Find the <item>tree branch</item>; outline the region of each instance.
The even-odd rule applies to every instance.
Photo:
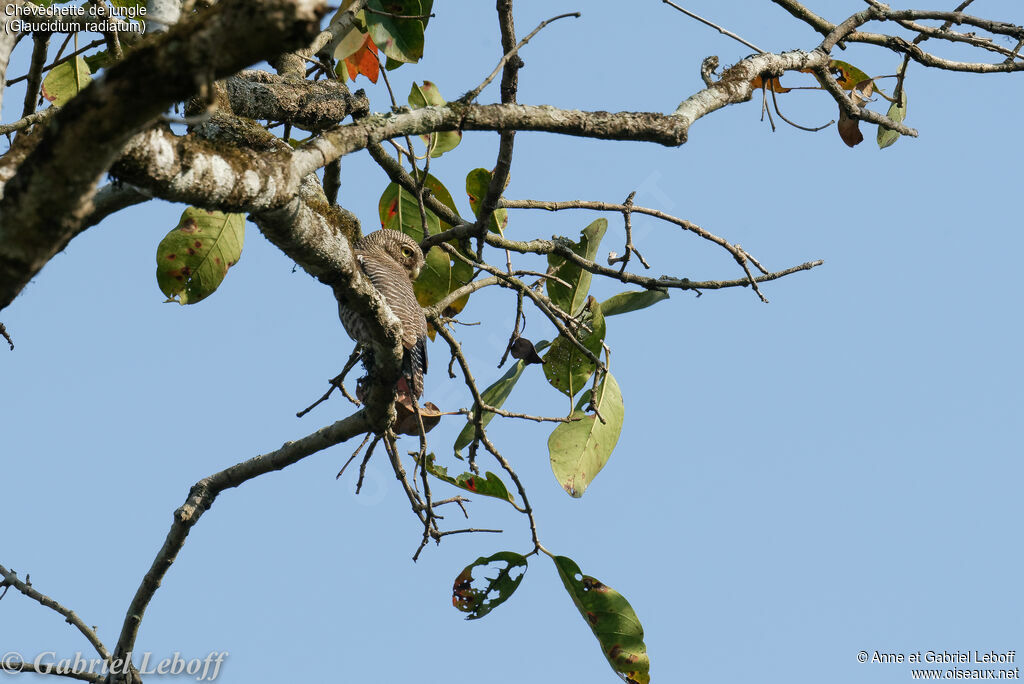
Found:
[[[364,433],[372,427],[365,411],[361,410],[344,419],[296,441],[287,443],[279,449],[236,464],[199,481],[192,487],[183,505],[174,512],[172,524],[165,540],[136,592],[127,612],[114,653],[114,659],[123,658],[133,649],[145,611],[186,540],[191,529],[223,491],[239,486],[261,475],[287,467],[310,455]]]
[[[308,43],[315,35],[326,4],[321,0],[223,0],[199,18],[179,24],[167,33],[146,42],[77,95],[50,121],[37,145],[17,169],[17,174],[7,184],[0,206],[0,309],[6,307],[24,286],[69,239],[90,211],[89,201],[99,180],[133,134],[147,126],[173,103],[190,97],[201,83],[232,74],[241,68],[291,47]],[[250,36],[247,40],[234,39],[239,35]]]
[[[0,576],[3,580],[0,586],[12,586],[25,596],[34,600],[45,607],[49,608],[64,617],[66,622],[75,627],[89,642],[94,648],[100,657],[106,660],[110,660],[110,654],[96,633],[81,620],[75,612],[65,607],[50,597],[39,592],[27,582],[18,578],[15,572],[0,565]]]

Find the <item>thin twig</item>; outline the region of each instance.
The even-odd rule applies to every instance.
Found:
[[[734,33],[676,4],[670,0],[661,0],[666,4],[671,6],[679,11],[704,24],[719,31],[721,33],[734,39],[761,54],[765,54],[765,51]]]
[[[72,625],[89,641],[100,657],[106,661],[110,661],[111,655],[94,630],[87,626],[78,616],[75,612],[65,607],[50,597],[39,592],[26,581],[19,579],[15,572],[0,565],[0,575],[3,579],[2,584],[11,586],[27,597],[56,612],[65,618],[65,621]]]
[[[482,90],[493,81],[502,70],[508,61],[517,54],[520,49],[524,46],[541,30],[549,24],[559,19],[569,17],[580,18],[581,12],[572,12],[558,15],[542,22],[512,49],[505,54],[494,69],[484,80],[481,84],[466,93],[457,100],[461,103],[469,103],[475,100]]]
[[[21,130],[37,123],[44,122],[58,112],[62,108],[54,106],[51,106],[43,110],[38,111],[10,124],[0,125],[0,135],[5,135],[15,131]]]
[[[347,374],[358,361],[362,354],[362,348],[357,345],[340,373],[329,381],[330,387],[320,398],[301,411],[297,412],[296,416],[300,418],[307,414],[314,408],[328,399],[335,389],[339,389],[346,398],[356,406],[360,406],[361,402],[351,396],[345,388],[343,382]]]
[[[8,343],[11,351],[15,350],[15,346],[12,339],[3,323],[0,321],[0,334]]]
[[[42,72],[50,71],[57,66],[74,58],[89,50],[99,46],[104,45],[105,41],[101,39],[93,42],[65,56],[57,58],[50,64],[42,68]],[[9,86],[29,78],[30,73],[17,77],[8,81],[6,85]],[[68,38],[64,43],[60,51],[61,53],[73,34],[69,34]]]

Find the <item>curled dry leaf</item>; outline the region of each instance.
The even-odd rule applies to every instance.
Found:
[[[413,399],[409,393],[405,378],[400,378],[399,383],[399,389],[395,404],[397,416],[394,431],[398,434],[415,436],[419,434],[419,429]],[[419,406],[419,411],[423,422],[424,432],[428,432],[438,425],[443,412],[434,404],[428,401]]]
[[[396,385],[398,390],[395,403],[396,412],[395,433],[413,436],[419,435],[418,423],[412,398],[408,390],[408,384],[405,378],[401,377]],[[439,424],[441,416],[445,414],[433,403],[428,401],[420,405],[419,409],[423,422],[425,432],[429,432]],[[365,402],[365,376],[357,381],[355,396],[361,402]]]

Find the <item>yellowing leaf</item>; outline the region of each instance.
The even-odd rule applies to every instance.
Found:
[[[841,88],[851,90],[858,86],[863,82],[872,80],[869,76],[858,68],[846,62],[839,60],[831,60],[829,67]]]
[[[240,258],[244,240],[244,214],[227,214],[189,207],[182,215],[178,225],[161,240],[157,250],[157,280],[160,288],[170,301],[177,301],[182,305],[195,303],[207,297],[217,289],[228,271]]]
[[[89,84],[92,79],[90,70],[84,58],[80,56],[72,60],[59,64],[49,72],[42,82],[42,95],[57,106],[63,106]]]
[[[580,419],[574,422],[560,423],[550,435],[548,442],[551,467],[556,478],[570,496],[577,498],[582,496],[586,489],[607,462],[619,438],[624,420],[624,407],[620,389],[612,375],[607,373],[597,389],[597,397],[594,403],[605,422],[595,415],[587,415],[584,411],[590,403],[591,395],[590,389],[581,397],[572,416]]]
[[[429,106],[440,106],[446,104],[446,100],[441,95],[436,85],[429,81],[424,81],[422,86],[414,82],[408,97],[408,103],[412,108],[417,109]],[[461,131],[443,131],[419,136],[428,144],[431,157],[438,157],[454,148],[461,142],[462,136]]]

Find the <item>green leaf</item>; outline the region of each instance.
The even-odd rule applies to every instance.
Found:
[[[580,420],[558,424],[548,439],[551,467],[556,478],[565,490],[574,498],[579,498],[608,461],[619,438],[624,420],[624,406],[619,387],[611,373],[607,373],[597,389],[597,409],[606,422],[602,423],[596,415],[589,415],[583,410],[589,405],[592,391],[588,391],[582,395],[572,415]]]
[[[114,60],[111,57],[108,52],[104,50],[84,57],[84,60],[92,73],[97,73],[100,69],[105,68],[112,64]]]
[[[428,24],[429,20],[429,16],[432,12],[433,0],[420,0],[421,8],[421,16],[425,17],[422,21],[424,30]]]
[[[454,477],[448,475],[446,467],[435,465],[435,454],[431,453],[427,455],[426,470],[435,477],[467,491],[508,501],[514,503],[515,499],[498,476],[491,472],[487,471],[482,479],[478,474],[466,472]]]
[[[553,253],[548,255],[548,262],[553,271],[553,275],[567,283],[569,287],[551,279],[546,280],[547,291],[552,302],[571,315],[575,316],[581,311],[588,295],[591,281],[591,273],[568,261],[563,257]],[[579,243],[568,242],[573,252],[590,261],[594,261],[601,240],[607,229],[608,223],[606,219],[599,217],[581,232],[581,239]]]
[[[453,604],[458,610],[468,613],[466,619],[479,619],[509,598],[518,587],[527,570],[527,559],[520,554],[505,551],[497,553],[487,558],[481,557],[467,567],[456,577],[453,587]],[[482,578],[488,582],[482,589],[475,586],[472,572],[475,568],[491,566],[498,565],[487,569],[497,571],[496,575]]]
[[[907,93],[905,87],[901,93],[900,102],[891,104],[886,116],[893,121],[898,123],[902,123],[906,117],[907,109]],[[894,144],[899,138],[901,134],[896,131],[878,126],[877,137],[877,143],[880,149],[883,149]]]
[[[487,405],[500,409],[511,393],[527,365],[524,360],[519,360],[500,378],[481,393],[481,397]],[[457,437],[453,448],[457,458],[462,458],[460,451],[471,443],[475,435],[475,427],[472,420],[467,420],[467,424]],[[495,414],[484,411],[481,416],[481,422],[485,428]],[[538,343],[535,348],[538,352],[550,345],[546,340]],[[476,404],[472,407],[475,411]]]
[[[89,84],[92,79],[89,67],[84,59],[80,56],[72,60],[59,64],[49,72],[42,82],[42,93],[45,98],[59,107],[63,106]]]
[[[408,99],[409,105],[415,109],[431,106],[440,106],[447,104],[435,84],[429,81],[424,81],[422,87],[413,82]],[[453,149],[461,142],[462,136],[461,131],[443,131],[420,136],[428,145],[431,157],[439,157],[444,153]]]
[[[601,303],[602,313],[606,316],[618,315],[646,308],[669,298],[668,292],[660,290],[645,290],[641,291],[632,291],[624,292],[614,295]]]
[[[182,305],[195,303],[207,297],[217,289],[228,271],[240,258],[244,240],[244,215],[215,212],[189,207],[182,215],[177,227],[170,231],[160,242],[156,253],[158,285],[170,301],[177,301]]]
[[[544,359],[544,369],[545,377],[552,386],[569,397],[573,397],[583,389],[587,381],[596,369],[595,364],[574,344],[567,338],[560,334],[554,341]],[[603,312],[592,296],[588,300],[589,314],[582,317],[581,324],[589,328],[590,332],[580,331],[577,336],[582,345],[596,356],[599,356],[606,330]]]
[[[466,190],[474,216],[479,217],[482,202],[486,194],[492,179],[492,173],[485,168],[477,168],[468,173],[466,180]],[[489,231],[501,235],[508,222],[508,214],[507,209],[499,208],[493,212],[488,227]]]
[[[405,16],[423,16],[422,6],[419,0],[369,0],[366,8],[387,14],[380,14],[376,12],[366,11],[365,15],[368,31],[375,44],[382,50],[389,59],[401,63],[417,62],[423,56],[424,40],[424,25],[421,19],[399,19],[386,15]]]
[[[836,81],[843,89],[850,90],[854,89],[860,84],[871,79],[867,74],[858,68],[847,62],[839,60],[830,60],[830,70],[836,77]]]
[[[553,560],[563,583],[573,602],[598,640],[602,651],[614,671],[627,682],[633,684],[646,684],[650,682],[648,657],[643,639],[643,628],[634,610],[623,596],[593,577],[583,575],[577,564],[570,557],[556,556]]]
[[[422,241],[423,235],[418,203],[415,195],[409,193],[396,184],[391,182],[386,188],[379,201],[379,214],[382,227],[402,230],[418,241]],[[445,186],[434,175],[426,174],[424,185],[442,204],[458,214],[453,198]],[[449,229],[451,225],[442,221],[427,208],[426,212],[428,230],[433,234],[442,229]]]
[[[112,4],[117,7],[136,8],[140,8],[145,7],[146,3],[145,0],[111,0]]]

